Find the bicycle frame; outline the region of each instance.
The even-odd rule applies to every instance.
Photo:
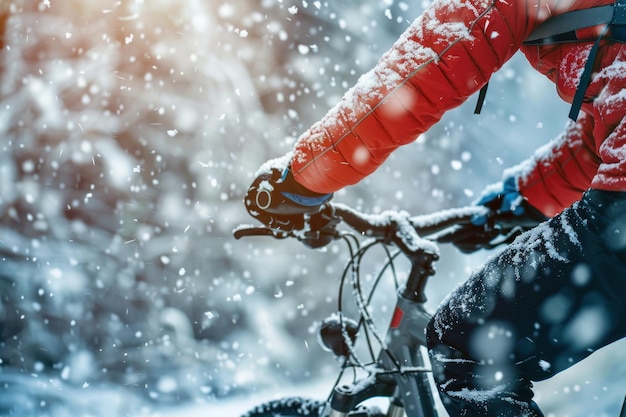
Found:
[[[409,256],[411,268],[405,287],[398,292],[396,306],[385,339],[386,349],[381,349],[373,375],[350,385],[343,385],[336,387],[331,397],[329,417],[347,417],[361,402],[374,397],[390,397],[391,401],[387,413],[387,417],[402,417],[405,412],[408,417],[438,417],[425,364],[430,362],[424,357],[422,347],[426,347],[425,330],[431,316],[425,309],[426,298],[424,294],[424,290],[428,276],[433,274],[432,264],[436,257],[421,251]]]
[[[342,236],[334,229],[341,221],[363,236],[375,237],[378,243],[395,245],[410,262],[410,269],[405,285],[397,293],[396,305],[384,339],[379,341],[382,345],[374,364],[367,366],[368,376],[346,384],[337,383],[329,399],[316,415],[327,417],[368,417],[367,412],[361,412],[359,405],[370,398],[385,397],[390,399],[387,417],[438,417],[430,376],[431,370],[425,366],[431,363],[424,353],[426,345],[425,330],[432,316],[425,309],[426,297],[424,292],[429,276],[434,275],[433,263],[438,259],[436,243],[440,238],[425,241],[419,236],[430,236],[456,225],[469,222],[475,214],[485,214],[486,209],[477,207],[448,210],[433,217],[411,218],[405,213],[389,212],[385,218],[377,218],[355,211],[347,206],[336,204],[331,206],[326,218],[329,222],[325,230],[311,230],[304,232],[285,231],[267,228],[244,227],[234,230],[234,236],[239,239],[244,236],[271,236],[278,239],[292,237],[300,240],[315,239],[323,235],[338,238]],[[351,351],[349,335],[343,334],[346,344]],[[306,407],[292,415],[306,415]],[[271,412],[270,407],[261,410]]]
[[[244,236],[271,236],[278,239],[290,237],[309,243],[323,238],[323,243],[348,236],[355,239],[357,251],[348,243],[352,257],[341,280],[338,311],[340,320],[343,316],[342,289],[348,268],[352,266],[353,288],[362,321],[357,324],[354,320],[336,321],[334,316],[320,327],[320,340],[323,347],[345,361],[331,394],[327,401],[309,400],[301,396],[269,401],[249,412],[246,416],[261,417],[275,416],[356,417],[383,416],[378,409],[370,411],[360,405],[373,397],[384,397],[390,400],[385,417],[438,417],[432,388],[431,371],[425,366],[431,362],[424,353],[426,345],[425,331],[432,317],[425,309],[426,296],[424,292],[429,276],[434,274],[433,264],[438,258],[437,244],[455,242],[454,227],[461,225],[467,225],[475,215],[485,215],[486,208],[473,207],[449,210],[428,216],[409,217],[405,212],[386,212],[379,216],[366,215],[343,205],[329,205],[330,209],[319,213],[317,230],[308,229],[296,231],[242,226],[234,231],[234,236],[238,239]],[[397,302],[384,339],[377,332],[361,290],[358,271],[362,256],[370,247],[378,244],[393,245],[410,261],[409,273],[404,287],[397,291]],[[490,248],[511,241],[528,226],[511,227],[487,222],[482,231],[493,240],[482,246]],[[358,359],[353,347],[353,343],[359,328],[364,322],[367,342],[371,331],[382,348],[376,356],[371,346],[367,365]],[[343,371],[349,368],[366,370],[367,376],[342,385]],[[360,246],[361,240],[353,233],[341,234],[335,227],[343,222],[361,236],[374,237],[373,242]],[[392,265],[395,256],[387,252],[388,263],[382,268],[380,278],[388,265]],[[626,417],[626,398],[619,416]],[[377,280],[372,286],[372,295],[377,286]],[[426,243],[419,236],[427,236]]]

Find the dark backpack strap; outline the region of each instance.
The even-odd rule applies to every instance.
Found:
[[[578,84],[575,95],[570,108],[569,117],[571,120],[576,121],[583,103],[585,94],[590,82],[593,68],[596,58],[602,36],[600,36],[593,45],[590,51]],[[603,32],[607,32],[608,26],[607,24]]]
[[[611,33],[609,39],[620,42],[626,42],[626,0],[617,0],[614,4],[573,11],[549,18],[533,31],[522,44],[527,45],[542,45],[576,41],[578,40],[575,34],[577,30],[591,27],[603,24],[611,24]]]
[[[537,27],[527,38],[523,44],[526,45],[535,45],[550,44],[575,41],[575,32],[576,30],[611,22],[616,8],[613,4],[596,7],[569,12],[556,16],[550,18]],[[574,35],[573,39],[570,37]]]
[[[606,24],[591,48],[572,102],[569,114],[569,118],[576,121],[583,103],[585,94],[590,82],[600,43],[610,28],[611,32],[610,40],[621,42],[626,42],[626,0],[617,0],[614,4],[569,12],[550,18],[533,31],[525,41],[523,45],[543,45],[577,41],[576,30]]]
[[[611,28],[610,40],[626,43],[626,0],[617,0],[614,4],[573,11],[549,18],[535,29],[522,44],[527,46],[538,45],[545,45],[580,41],[576,38],[576,30],[606,24],[602,32],[593,45],[588,57],[575,94],[569,114],[570,119],[576,120],[583,102],[586,90],[590,82],[593,68],[599,47],[600,42]],[[487,91],[488,84],[484,84],[480,91],[474,113],[479,115],[482,109]]]
[[[615,9],[613,18],[611,22],[614,25],[623,26],[621,25],[626,25],[626,0],[617,0],[615,4]],[[624,29],[623,27],[619,29]]]
[[[474,114],[480,114],[481,111],[483,106],[487,91],[488,87],[488,83],[486,83],[480,90],[474,112]]]
[[[584,100],[585,93],[590,83],[593,69],[599,47],[600,42],[605,36],[609,29],[611,29],[611,39],[624,43],[626,39],[621,38],[626,32],[626,0],[617,0],[613,7],[613,13],[611,18],[592,47],[590,51],[582,74],[570,109],[569,116],[571,120],[576,121]]]

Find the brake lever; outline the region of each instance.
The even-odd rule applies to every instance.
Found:
[[[244,237],[255,236],[271,236],[277,239],[284,239],[293,235],[289,232],[285,231],[266,227],[259,227],[244,225],[242,225],[233,230],[233,236],[238,240]]]
[[[340,217],[335,216],[331,206],[330,212],[325,213],[321,212],[311,217],[307,218],[308,228],[288,231],[262,226],[241,225],[233,230],[233,235],[237,240],[243,237],[254,236],[270,236],[276,239],[294,238],[303,243],[307,246],[313,248],[324,246],[332,240],[338,239],[340,235],[336,229],[337,225],[342,221]]]

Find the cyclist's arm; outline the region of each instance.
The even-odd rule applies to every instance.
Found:
[[[330,193],[359,181],[377,169],[395,148],[413,141],[441,118],[446,111],[459,105],[483,86],[494,72],[502,66],[519,48],[522,42],[541,20],[537,9],[548,8],[553,0],[518,1],[437,0],[416,20],[370,72],[361,77],[357,83],[323,119],[302,135],[296,145],[292,165],[296,181],[311,190],[322,193]]]
[[[581,198],[583,192],[589,188],[592,180],[598,169],[600,160],[593,150],[592,118],[582,114],[577,123],[571,123],[562,135],[537,151],[530,159],[516,167],[520,171],[514,174],[518,179],[518,184],[520,192],[528,201],[531,205],[547,216],[553,216]]]

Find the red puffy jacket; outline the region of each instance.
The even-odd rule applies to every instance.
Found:
[[[358,182],[378,168],[395,149],[414,140],[439,120],[446,111],[459,105],[483,86],[495,72],[520,48],[534,67],[553,81],[560,97],[571,103],[592,42],[573,43],[545,46],[522,46],[523,42],[535,28],[549,17],[569,11],[614,3],[610,0],[436,0],[407,30],[371,71],[361,77],[357,83],[327,115],[301,136],[295,147],[292,163],[295,180],[313,191],[328,193]],[[595,61],[594,76],[587,91],[580,118],[561,137],[539,151],[520,168],[517,176],[521,192],[532,204],[547,215],[554,215],[578,199],[587,188],[626,191],[626,45],[603,41]],[[598,28],[585,30],[590,39],[597,38]]]

